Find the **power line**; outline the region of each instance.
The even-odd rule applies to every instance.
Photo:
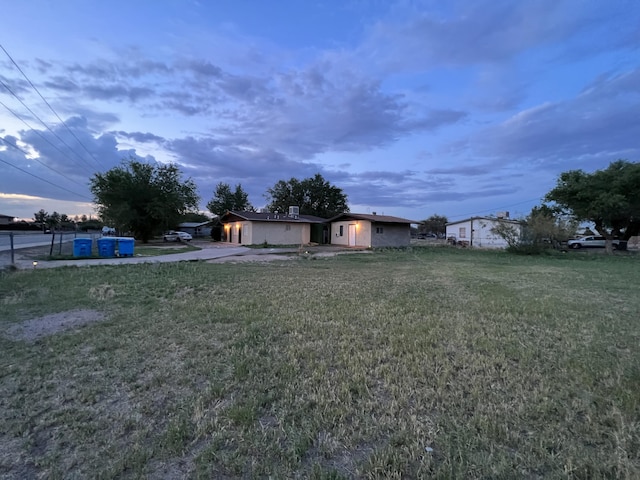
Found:
[[[92,201],[92,199],[84,195],[70,190],[47,180],[17,166],[0,158],[0,162],[8,165],[24,173],[53,186],[88,200]]]
[[[95,157],[68,126],[64,121],[57,113],[32,82],[12,57],[7,51],[1,43],[0,47],[22,75],[36,92],[53,113],[69,132],[84,149],[93,159],[98,167],[101,167],[98,161]]]
[[[0,100],[0,105],[1,105],[19,120],[23,123],[33,132],[59,152],[62,155],[75,163],[75,160],[71,158],[68,154],[61,150],[58,146],[53,143],[47,138],[38,130],[34,128],[25,120],[22,117],[1,101]]]
[[[83,186],[76,181],[71,178],[60,172],[36,158],[32,158],[34,160],[55,173],[78,185],[79,186]],[[1,141],[10,146],[18,150],[27,156],[29,155],[29,153],[17,145],[12,143],[8,141],[4,138],[0,137],[0,141]]]
[[[480,214],[482,213],[505,209],[524,204],[534,201],[540,201],[540,197],[535,199],[531,199],[520,202],[506,206],[496,207],[489,209],[487,209],[480,211],[473,212],[452,216],[449,218],[465,217],[467,216]]]
[[[62,143],[84,163],[91,168],[94,168],[84,159],[47,125],[37,114],[26,105],[22,99],[20,99],[6,83],[0,79],[0,84],[14,96],[34,117],[50,132]]]

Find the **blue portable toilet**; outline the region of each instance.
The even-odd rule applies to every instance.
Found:
[[[135,242],[134,238],[130,237],[118,237],[118,250],[120,256],[134,256],[134,246]]]
[[[77,238],[73,240],[73,257],[87,257],[91,256],[92,252],[92,240],[85,238]]]
[[[115,257],[116,239],[112,237],[102,237],[97,240],[98,249],[98,253],[100,257]]]

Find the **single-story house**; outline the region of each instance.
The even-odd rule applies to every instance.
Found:
[[[329,238],[327,220],[322,218],[308,215],[263,212],[229,211],[220,218],[224,231],[224,238],[226,242],[244,245],[257,245],[265,243],[275,245],[300,245],[312,243],[326,244]]]
[[[217,218],[204,222],[183,222],[178,225],[178,230],[191,234],[194,238],[197,237],[207,237],[211,236],[213,226],[218,223],[218,219]]]
[[[0,224],[5,225],[7,225],[14,222],[15,217],[10,216],[6,215],[0,214]]]
[[[401,247],[410,245],[411,233],[411,225],[419,222],[398,217],[385,215],[348,213],[343,213],[329,220],[331,227],[331,243],[336,245],[370,247]]]
[[[512,226],[517,236],[522,235],[522,225],[519,221],[508,219],[508,217],[491,217],[477,216],[446,224],[446,238],[459,244],[481,248],[506,248],[508,245],[505,239],[491,231],[496,226],[500,224]]]

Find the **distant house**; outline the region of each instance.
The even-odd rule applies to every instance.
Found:
[[[398,217],[384,215],[370,214],[343,213],[329,220],[331,225],[331,243],[336,245],[369,247],[373,248],[380,247],[401,247],[410,245],[411,231],[411,225],[419,222]]]
[[[446,224],[446,238],[459,244],[479,248],[506,248],[508,245],[505,239],[491,231],[495,227],[501,223],[513,226],[518,236],[522,235],[522,226],[521,222],[509,219],[508,214],[500,217],[489,217],[477,216],[454,222],[450,222]]]
[[[183,222],[178,225],[178,230],[191,234],[194,238],[197,237],[211,237],[212,227],[220,222],[216,217],[214,220],[210,220],[205,222]]]
[[[15,217],[10,216],[6,215],[0,214],[0,225],[7,225],[14,222]]]
[[[328,242],[328,229],[327,220],[322,218],[308,215],[261,212],[229,211],[220,218],[223,225],[224,240],[228,242],[243,245],[256,245],[265,243],[275,245],[297,245],[313,243],[323,244]]]

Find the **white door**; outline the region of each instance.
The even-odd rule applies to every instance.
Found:
[[[351,246],[355,246],[356,244],[356,225],[354,224],[349,224],[348,227],[348,245]]]

